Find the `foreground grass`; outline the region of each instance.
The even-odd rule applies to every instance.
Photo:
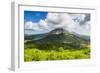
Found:
[[[40,50],[36,48],[30,48],[32,49],[29,48],[25,49],[24,52],[24,60],[25,62],[34,61],[40,61],[53,60],[60,60],[73,59],[86,59],[90,58],[90,48],[89,47],[81,49],[68,49],[64,50],[61,46],[60,48],[57,49],[59,50]]]

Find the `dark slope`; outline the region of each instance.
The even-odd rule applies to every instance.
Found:
[[[74,48],[72,49],[79,48],[77,49],[85,47],[85,45],[89,43],[89,41],[85,40],[84,39],[77,36],[68,32],[69,31],[63,31],[65,30],[59,28],[57,29],[56,29],[46,34],[34,35],[35,36],[31,35],[32,38],[29,38],[32,40],[25,43],[28,44],[32,43],[31,44],[31,48],[32,46],[40,49],[53,49],[57,48],[62,47],[65,49],[69,49],[72,48],[70,49]]]

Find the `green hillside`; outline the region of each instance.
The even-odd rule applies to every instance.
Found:
[[[90,58],[90,45],[89,47],[90,43],[89,42],[91,41],[87,40],[86,40],[71,33],[67,32],[63,31],[65,30],[60,29],[56,29],[54,30],[49,33],[44,35],[40,34],[41,35],[35,35],[27,36],[27,40],[25,36],[25,40],[26,42],[24,44],[25,51],[24,52],[25,55],[24,56],[25,61],[34,61],[49,60],[57,60],[72,59],[85,59]],[[31,37],[31,41],[30,39]]]

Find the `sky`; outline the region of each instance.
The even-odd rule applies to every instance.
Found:
[[[34,11],[24,11],[24,18],[26,21],[39,22],[42,18],[44,20],[46,17],[48,13],[46,12],[42,12],[36,11],[32,12]]]
[[[77,13],[59,13],[49,12],[33,11],[24,11],[24,22],[25,28],[24,26],[25,34],[38,34],[47,33],[57,28],[61,28],[70,32],[72,32],[82,35],[90,36],[90,14],[85,14],[79,13],[75,14]]]

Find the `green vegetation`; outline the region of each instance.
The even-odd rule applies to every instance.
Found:
[[[31,61],[40,61],[53,60],[63,60],[68,59],[66,60],[71,59],[86,59],[90,58],[90,47],[88,46],[84,47],[86,48],[76,49],[64,49],[63,47],[59,47],[57,51],[57,48],[56,50],[52,49],[53,50],[49,49],[51,50],[45,50],[41,49],[43,50],[36,48],[29,48],[25,49],[24,54],[25,54],[24,57],[24,61],[28,62]]]
[[[60,29],[56,29],[46,34],[29,35],[26,35],[24,38],[24,60],[25,62],[34,61],[40,61],[55,60],[62,60],[77,59],[89,59],[90,57],[90,39],[86,36],[82,36],[73,34],[68,32],[64,32],[64,30]],[[55,34],[57,33],[59,32],[59,34]]]

